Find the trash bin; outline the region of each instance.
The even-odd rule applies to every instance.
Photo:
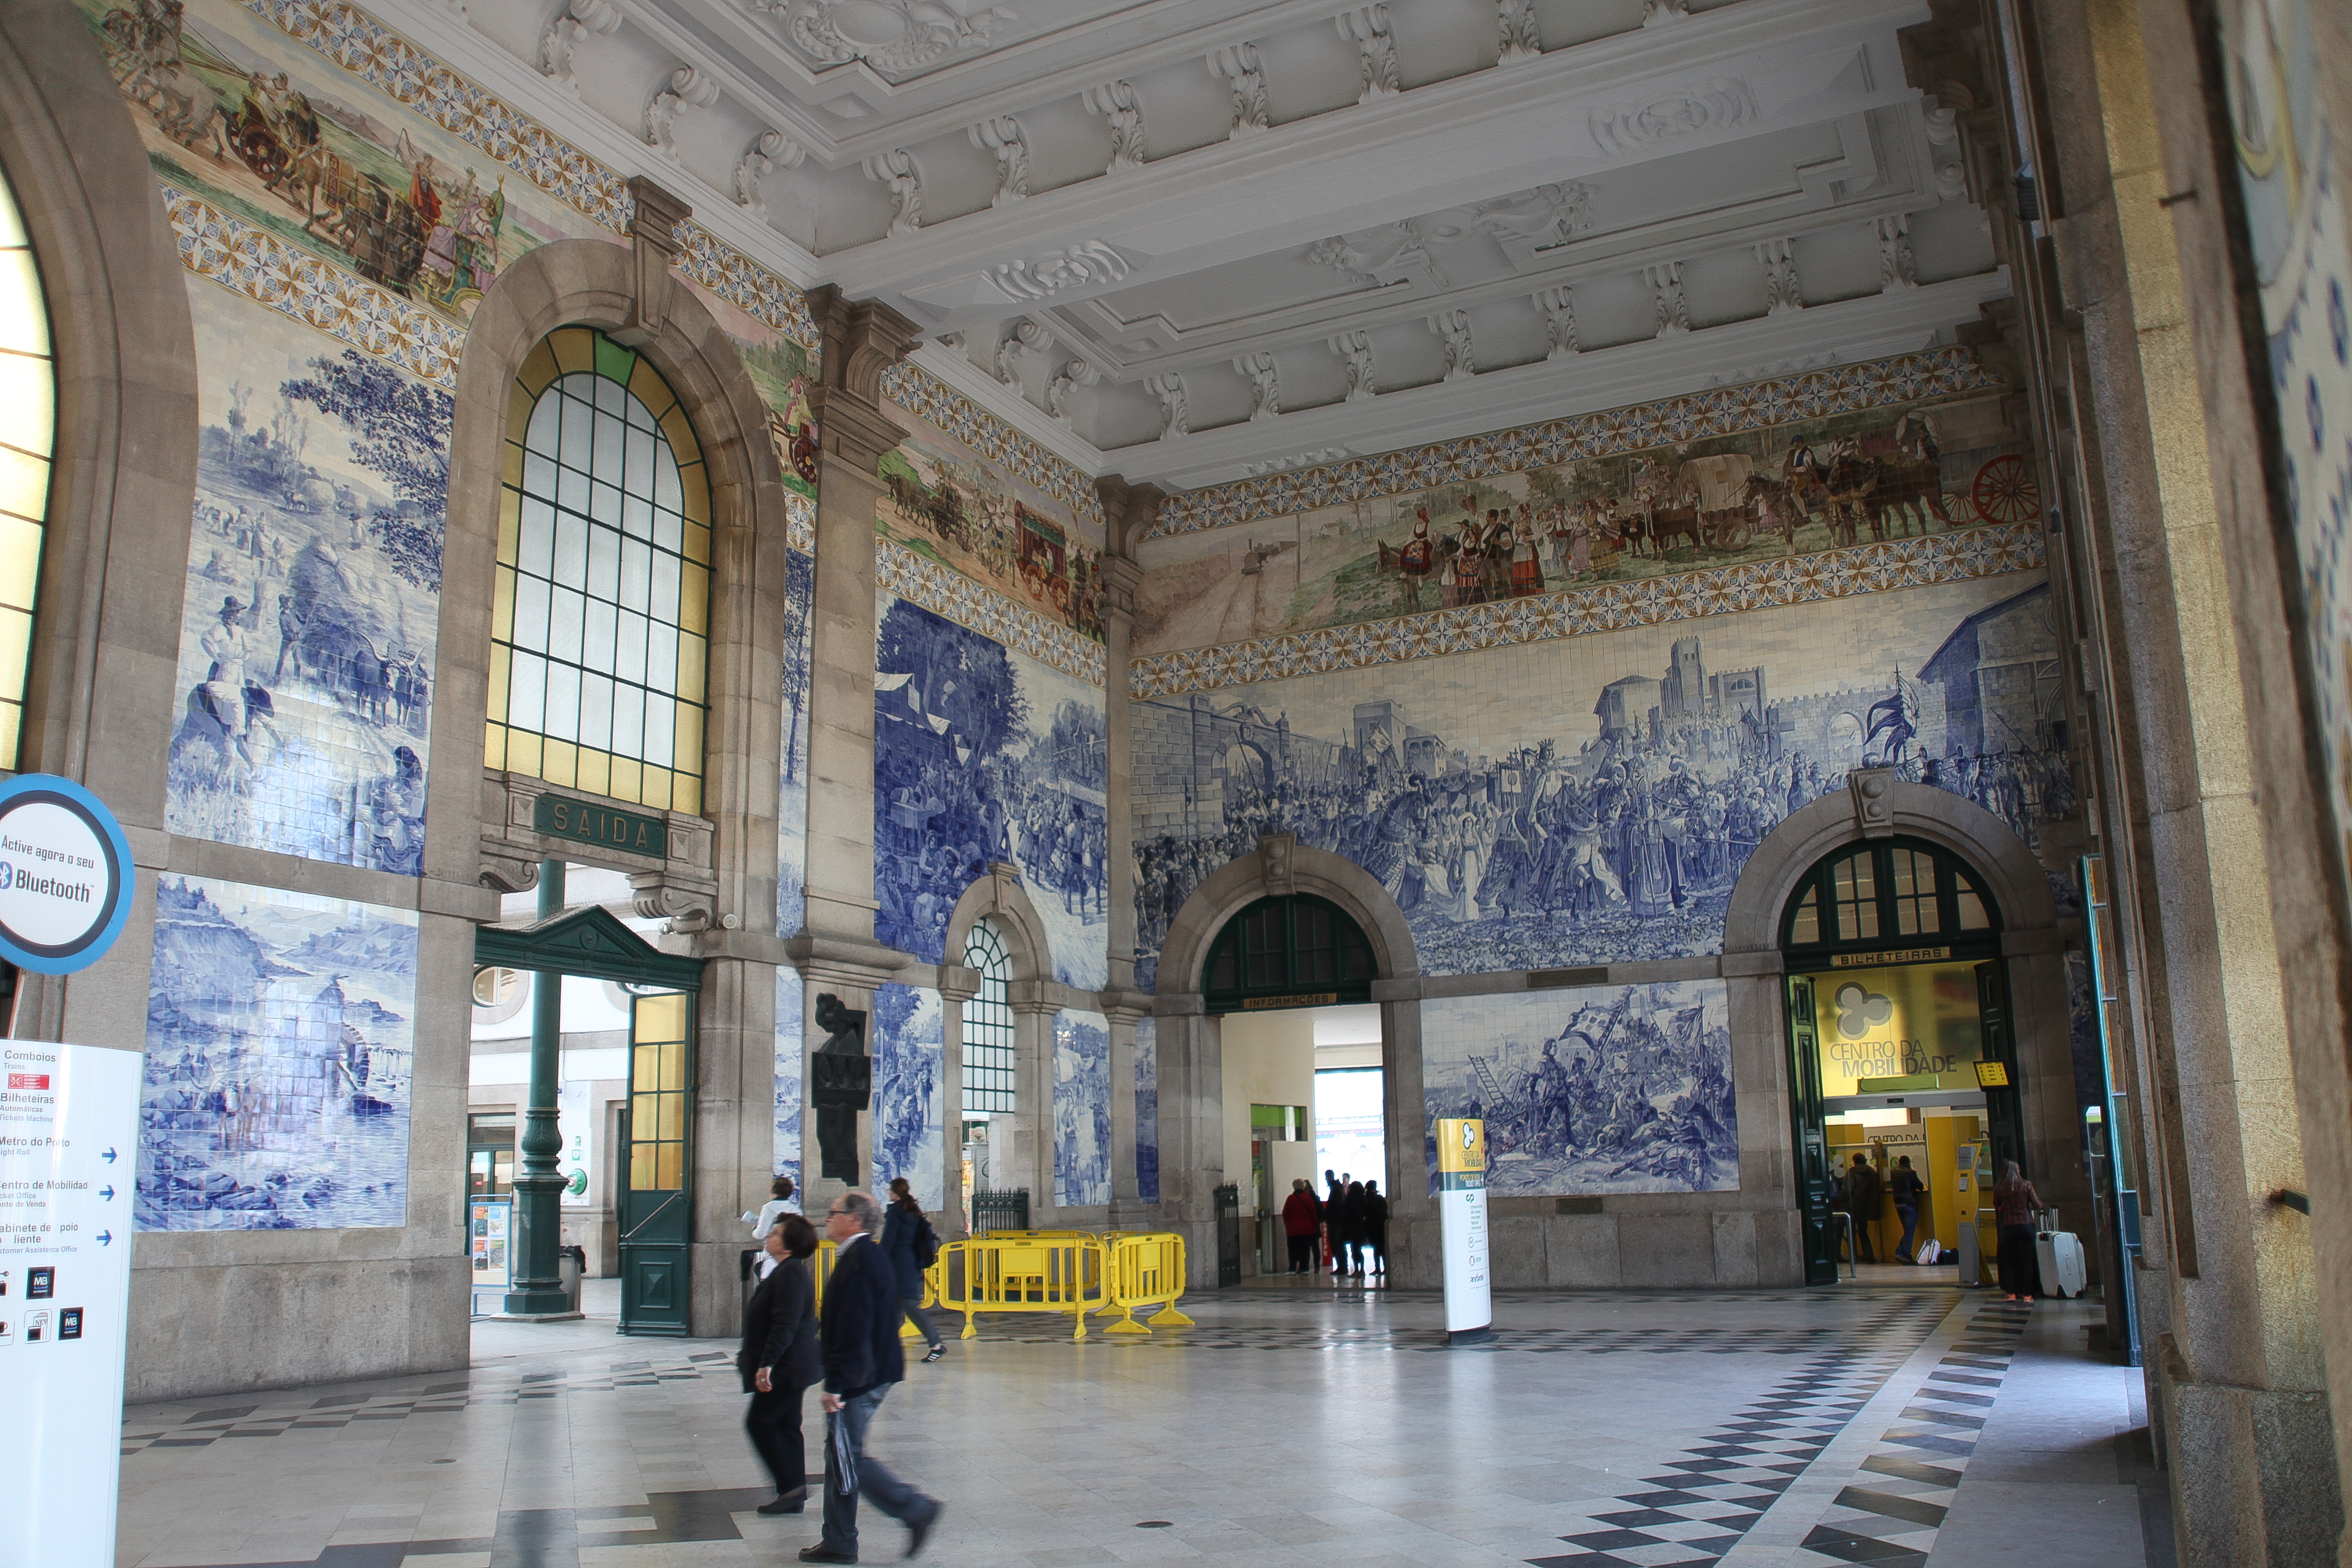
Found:
[[[570,1310],[577,1311],[581,1310],[583,1275],[585,1268],[584,1248],[576,1245],[562,1247],[559,1254],[559,1281],[568,1300]]]

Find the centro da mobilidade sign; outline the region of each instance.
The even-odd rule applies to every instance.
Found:
[[[128,916],[131,879],[128,842],[111,812],[89,791],[66,778],[26,774],[0,784],[0,956],[22,969],[47,974],[68,974],[95,962],[119,936]]]

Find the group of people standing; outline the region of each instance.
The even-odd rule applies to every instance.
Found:
[[[1328,1196],[1319,1198],[1309,1180],[1296,1178],[1283,1209],[1283,1221],[1288,1247],[1289,1272],[1297,1276],[1311,1272],[1321,1264],[1337,1278],[1365,1278],[1370,1274],[1384,1276],[1388,1201],[1375,1181],[1355,1182],[1349,1174],[1326,1171]]]
[[[898,1478],[866,1450],[868,1427],[890,1387],[904,1379],[905,1360],[898,1338],[902,1317],[918,1324],[929,1345],[927,1363],[940,1360],[944,1344],[919,1308],[925,1241],[936,1255],[936,1237],[904,1181],[894,1182],[887,1217],[871,1194],[851,1190],[835,1198],[826,1213],[824,1235],[837,1248],[820,1311],[812,1259],[821,1242],[816,1227],[792,1206],[792,1180],[779,1176],[772,1197],[752,1222],[764,1251],[759,1282],[746,1308],[739,1371],[751,1399],[746,1432],[774,1479],[778,1496],[757,1510],[767,1515],[802,1513],[806,1504],[806,1459],[801,1415],[805,1390],[818,1384],[826,1420],[822,1539],[798,1554],[803,1563],[854,1563],[858,1561],[857,1508],[860,1492],[871,1492],[878,1509],[908,1528],[908,1557],[919,1552],[941,1515],[943,1504]]]
[[[1855,1262],[1878,1262],[1873,1227],[1883,1213],[1882,1203],[1891,1197],[1903,1228],[1902,1238],[1891,1261],[1906,1264],[1916,1263],[1914,1246],[1926,1194],[1925,1184],[1913,1168],[1909,1156],[1900,1156],[1893,1172],[1883,1176],[1865,1153],[1855,1152],[1851,1168],[1841,1175],[1842,1191],[1832,1204],[1853,1216]]]

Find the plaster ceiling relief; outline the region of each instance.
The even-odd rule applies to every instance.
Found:
[[[861,61],[888,78],[905,77],[936,66],[966,50],[986,50],[1015,21],[1014,12],[998,5],[968,13],[938,0],[752,0],[759,9],[776,20],[791,44],[821,67]]]

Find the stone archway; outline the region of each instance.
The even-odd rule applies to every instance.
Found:
[[[992,1185],[1025,1184],[1039,1213],[1049,1205],[1055,1190],[1050,1115],[1040,1115],[1052,1100],[1053,1018],[1058,1004],[1048,992],[1055,975],[1049,932],[1014,868],[999,862],[967,888],[954,908],[945,931],[940,984],[942,999],[942,1094],[954,1111],[943,1117],[945,1205],[951,1231],[962,1234],[965,1197],[961,1184],[963,1065],[963,1007],[979,994],[980,975],[961,965],[971,929],[985,917],[1004,938],[1012,970],[1008,990],[1014,1018],[1016,1073],[1014,1130],[1002,1163],[992,1170]]]
[[[1171,921],[1161,947],[1155,995],[1158,1022],[1160,1170],[1163,1224],[1186,1236],[1192,1285],[1212,1288],[1217,1279],[1215,1187],[1237,1177],[1224,1169],[1223,1047],[1220,1021],[1205,1015],[1200,984],[1210,945],[1241,910],[1269,895],[1311,894],[1329,900],[1355,921],[1371,946],[1376,977],[1371,989],[1382,1025],[1383,1114],[1388,1147],[1387,1187],[1391,1197],[1390,1271],[1402,1284],[1434,1279],[1434,1266],[1416,1268],[1416,1249],[1436,1240],[1421,1155],[1423,1126],[1418,954],[1403,913],[1379,882],[1352,861],[1281,834],[1263,837],[1255,851],[1234,858],[1197,886]]]
[[[1784,1100],[1790,1092],[1780,933],[1782,910],[1800,878],[1823,858],[1847,845],[1901,834],[1949,849],[1983,878],[1999,908],[2022,1085],[2020,1106],[2027,1156],[2045,1198],[2084,1214],[2091,1196],[2079,1166],[2081,1131],[2075,1120],[2066,946],[2050,871],[2002,819],[1949,791],[1903,780],[1886,769],[1850,773],[1848,790],[1825,795],[1785,818],[1757,847],[1736,883],[1726,913],[1721,970],[1727,979],[1738,1081],[1768,1085]],[[1784,1161],[1777,1173],[1781,1203],[1793,1213],[1797,1205],[1793,1164]],[[1790,1255],[1787,1278],[1801,1278],[1801,1260]]]

